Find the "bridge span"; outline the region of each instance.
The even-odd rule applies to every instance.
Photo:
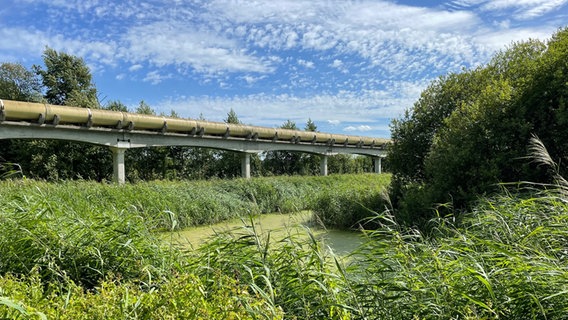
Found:
[[[244,178],[250,178],[250,155],[265,151],[292,151],[316,154],[321,156],[320,169],[322,175],[327,175],[327,156],[338,154],[354,154],[370,156],[374,159],[375,172],[381,173],[381,160],[386,154],[385,146],[391,141],[386,139],[273,128],[147,115],[98,109],[82,108],[6,100],[0,100],[0,139],[49,139],[82,142],[109,147],[113,154],[113,177],[116,182],[125,183],[125,170],[124,155],[126,150],[132,148],[167,146],[182,146],[211,148],[232,151],[241,153],[241,173]]]

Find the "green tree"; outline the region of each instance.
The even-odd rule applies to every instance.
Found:
[[[41,91],[41,85],[39,80],[34,73],[18,63],[2,63],[0,66],[0,99],[23,101],[39,102],[42,98]]]
[[[487,65],[471,70],[443,77],[431,84],[422,94],[418,102],[399,120],[395,120],[392,125],[393,144],[390,149],[388,158],[391,169],[394,173],[391,197],[395,200],[399,216],[409,221],[427,221],[434,213],[433,208],[440,203],[451,203],[456,209],[465,208],[479,195],[493,192],[499,182],[531,181],[540,182],[549,182],[551,178],[547,172],[526,160],[529,139],[534,134],[538,135],[549,148],[553,158],[558,159],[568,154],[568,112],[565,104],[568,99],[568,28],[557,32],[548,43],[532,40],[513,44],[495,55]]]
[[[110,101],[104,108],[104,109],[114,111],[128,112],[128,107],[121,102],[117,100],[113,101]]]
[[[304,128],[305,131],[314,132],[318,132],[317,129],[317,125],[309,118]]]
[[[231,108],[227,115],[227,118],[225,119],[224,120],[225,123],[234,124],[241,124],[241,121],[239,120],[237,115],[235,111]]]
[[[97,91],[95,86],[92,82],[92,77],[89,69],[83,59],[63,52],[58,52],[50,48],[46,48],[43,54],[43,58],[45,66],[45,70],[40,66],[33,66],[36,73],[41,77],[43,85],[46,88],[45,97],[49,103],[59,105],[65,105],[89,108],[100,108],[97,96]]]
[[[142,101],[140,101],[139,105],[136,109],[135,112],[139,114],[151,115],[155,115],[156,114],[155,110],[148,105],[143,99]]]
[[[112,158],[111,153],[107,148],[80,143],[61,141],[32,140],[28,141],[20,141],[16,144],[12,144],[11,149],[18,157],[17,161],[21,166],[25,175],[30,177],[55,180],[60,179],[74,179],[78,178],[99,180],[110,179],[112,168]],[[39,76],[45,90],[44,99],[53,104],[95,108],[99,107],[96,95],[96,89],[92,83],[90,71],[82,59],[63,53],[59,53],[49,48],[44,51],[43,57],[46,70],[39,66],[33,66],[35,73]],[[25,73],[27,78],[31,79],[30,73]],[[36,84],[32,84],[31,88],[35,88]]]
[[[28,70],[20,64],[16,63],[2,63],[0,66],[0,99],[23,101],[39,102],[42,98],[41,93],[41,85],[39,80],[33,72]],[[29,142],[13,139],[15,140],[0,140],[0,161],[7,163],[12,163],[21,164],[27,158],[21,154],[23,146]]]
[[[298,152],[280,151],[270,151],[264,153],[263,167],[266,172],[277,175],[289,175],[300,174],[302,171],[302,167],[301,160],[302,154]],[[298,130],[296,123],[288,119],[280,128],[285,129],[294,130]]]

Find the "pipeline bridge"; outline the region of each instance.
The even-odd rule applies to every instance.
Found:
[[[353,154],[369,156],[374,159],[374,172],[381,173],[381,159],[386,156],[385,146],[391,142],[387,139],[274,128],[186,119],[95,109],[6,100],[0,100],[0,139],[49,139],[82,142],[109,147],[113,155],[113,180],[119,183],[125,183],[125,150],[132,148],[167,146],[182,146],[211,148],[239,152],[241,156],[241,173],[244,178],[250,178],[250,155],[265,151],[291,151],[321,155],[320,170],[322,175],[328,175],[327,164],[328,156],[339,154]]]

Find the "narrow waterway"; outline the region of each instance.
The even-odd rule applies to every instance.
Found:
[[[308,229],[325,247],[330,249],[337,255],[344,256],[350,253],[354,250],[361,244],[362,240],[360,233],[353,231],[329,230],[313,224],[311,220],[311,212],[307,211],[291,214],[280,214],[276,213],[259,215],[251,218],[238,219],[227,221],[212,225],[195,227],[189,228],[171,233],[166,236],[176,243],[187,248],[194,248],[198,247],[209,238],[220,232],[227,232],[225,231],[237,232],[245,226],[250,226],[253,222],[257,231],[264,234],[269,232],[272,240],[277,241],[284,238],[290,234],[294,234],[303,237],[308,237]]]

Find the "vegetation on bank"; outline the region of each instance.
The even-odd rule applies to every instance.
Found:
[[[61,319],[118,317],[145,318],[165,317],[224,318],[250,316],[257,312],[277,318],[285,313],[279,303],[266,300],[264,293],[251,291],[251,287],[226,269],[228,264],[234,265],[234,271],[246,276],[243,263],[259,246],[246,247],[252,236],[259,245],[261,240],[254,232],[240,239],[221,238],[197,252],[184,252],[166,243],[158,232],[230,218],[275,211],[288,212],[309,209],[317,210],[318,197],[332,193],[343,198],[354,190],[365,195],[383,193],[389,182],[389,175],[366,174],[319,177],[284,177],[184,182],[148,182],[121,186],[84,181],[69,181],[56,184],[29,180],[8,180],[0,182],[0,275],[0,317],[26,313],[32,318],[41,314]],[[305,281],[309,281],[315,254],[292,242],[295,258],[310,255],[308,259],[297,263],[306,264]],[[245,260],[230,262],[223,254],[230,254]],[[281,256],[273,263],[282,263],[293,258]],[[350,201],[356,202],[365,198],[351,197]],[[326,219],[322,211],[319,219]],[[290,273],[287,282],[294,277]],[[316,254],[325,254],[323,249]]]
[[[163,226],[148,215],[152,210],[129,210],[121,206],[121,189],[108,185],[97,185],[86,182],[72,182],[55,185],[30,181],[2,182],[11,189],[9,194],[2,192],[0,243],[0,317],[27,319],[94,319],[113,318],[136,319],[280,319],[410,319],[498,318],[517,319],[561,319],[568,311],[568,262],[565,245],[568,240],[568,202],[564,193],[555,189],[519,194],[504,192],[499,196],[479,200],[470,213],[462,215],[459,222],[446,219],[430,220],[432,232],[426,236],[418,230],[399,225],[388,210],[370,216],[378,229],[366,232],[365,241],[346,263],[336,257],[313,237],[303,237],[293,233],[278,241],[256,229],[253,222],[231,233],[219,234],[195,251],[183,251],[164,242],[156,231]],[[289,177],[299,185],[301,178],[310,181],[315,189],[328,189],[319,195],[324,197],[333,189],[346,200],[351,194],[346,182],[341,188],[340,177],[332,177],[317,179]],[[153,192],[151,183],[127,187],[138,188],[139,199],[147,197],[150,204]],[[237,187],[245,181],[234,180],[220,185]],[[77,199],[90,199],[99,196],[93,207]],[[351,176],[351,180],[367,179],[367,176]],[[167,183],[157,183],[155,188],[167,188]],[[289,193],[284,195],[290,202],[296,195]],[[110,195],[119,200],[113,206]]]
[[[546,169],[536,166],[527,159],[529,142],[532,136],[537,135],[548,148],[552,159],[559,160],[568,155],[568,92],[566,84],[568,80],[568,27],[557,31],[548,41],[532,40],[512,44],[506,49],[496,54],[489,63],[471,70],[446,75],[431,83],[422,93],[420,98],[402,118],[394,121],[392,127],[393,144],[388,156],[393,179],[391,198],[397,210],[397,217],[413,225],[422,225],[436,215],[436,205],[439,214],[450,214],[449,205],[459,210],[469,208],[480,195],[489,195],[499,191],[498,184],[502,182],[528,181],[548,183],[552,177]]]
[[[21,202],[31,199],[39,199],[50,203],[50,207],[59,210],[79,213],[117,211],[120,216],[133,215],[143,218],[147,228],[168,230],[192,226],[217,223],[224,220],[257,214],[278,212],[287,213],[305,210],[314,210],[319,218],[325,222],[343,214],[345,223],[335,223],[334,227],[347,229],[356,228],[358,220],[348,220],[352,213],[350,208],[360,208],[362,218],[368,215],[367,207],[372,208],[381,192],[384,192],[390,180],[390,175],[363,174],[353,175],[311,176],[287,176],[246,179],[198,181],[154,181],[123,185],[105,184],[89,181],[63,181],[59,183],[42,182],[30,180],[0,181],[0,206],[27,206]],[[342,202],[344,207],[330,207],[327,201]]]

